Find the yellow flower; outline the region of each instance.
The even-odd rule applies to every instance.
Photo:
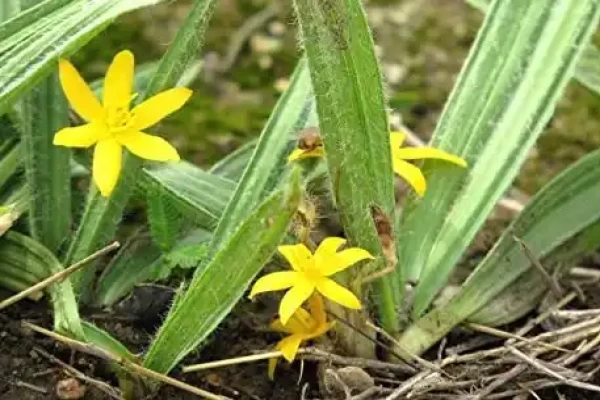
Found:
[[[310,313],[301,307],[297,309],[285,325],[280,319],[275,321],[271,324],[271,328],[278,332],[290,334],[276,344],[276,349],[282,352],[284,358],[289,362],[293,362],[300,346],[302,342],[313,339],[326,333],[334,324],[327,321],[323,299],[317,294],[313,294],[309,300],[309,305]],[[273,358],[269,360],[268,375],[273,380],[274,373],[278,358]]]
[[[63,59],[59,61],[59,77],[64,92],[73,109],[88,123],[84,125],[62,129],[55,135],[53,143],[60,146],[86,148],[95,145],[93,165],[93,178],[103,196],[109,196],[118,181],[122,163],[122,146],[138,157],[155,161],[179,161],[179,156],[175,148],[162,138],[144,133],[143,130],[156,124],[162,119],[182,107],[191,96],[192,91],[186,88],[175,88],[165,91],[130,109],[130,104],[136,95],[132,93],[134,74],[134,55],[126,49],[115,56],[106,74],[103,92],[103,104],[101,104],[71,63]]]
[[[429,159],[435,159],[447,161],[463,167],[467,166],[465,160],[441,150],[429,147],[401,148],[406,135],[401,132],[390,132],[390,138],[393,166],[394,172],[406,180],[413,188],[419,196],[423,196],[426,190],[426,180],[423,174],[419,168],[407,162],[406,160]],[[288,158],[288,162],[296,161],[300,159],[323,156],[325,153],[322,146],[318,146],[311,148],[303,148],[299,146],[292,152]]]
[[[426,190],[426,181],[424,176],[419,168],[404,160],[431,159],[435,159],[447,161],[463,167],[467,166],[465,160],[459,157],[438,149],[429,147],[409,147],[401,148],[406,136],[403,132],[391,132],[390,136],[393,166],[394,172],[406,180],[414,189],[419,196],[423,196]]]
[[[350,248],[337,252],[339,248],[346,243],[345,239],[330,236],[323,241],[313,255],[304,244],[279,246],[278,250],[287,260],[294,271],[286,271],[271,273],[259,279],[254,285],[251,291],[250,298],[260,293],[291,288],[284,296],[280,304],[279,311],[281,321],[285,325],[294,312],[312,295],[315,290],[331,300],[351,309],[361,309],[360,300],[350,291],[337,283],[329,277],[351,266],[359,261],[374,258],[371,254],[362,248]]]

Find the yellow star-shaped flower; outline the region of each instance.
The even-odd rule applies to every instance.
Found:
[[[271,329],[289,335],[277,343],[276,349],[282,352],[284,358],[290,363],[294,361],[301,343],[318,337],[326,333],[333,325],[333,323],[328,323],[322,297],[317,294],[313,294],[308,300],[310,313],[301,307],[297,309],[285,325],[280,319],[274,321],[271,325]],[[268,373],[270,378],[273,379],[278,358],[273,358],[269,360],[269,366]]]
[[[436,159],[446,161],[463,167],[467,166],[465,160],[459,157],[438,149],[430,147],[407,147],[401,148],[406,136],[403,132],[391,132],[390,137],[393,166],[394,172],[406,180],[413,188],[419,196],[424,196],[426,189],[426,180],[420,169],[405,160],[431,159]]]
[[[71,63],[63,59],[59,61],[59,77],[64,92],[71,106],[87,123],[81,126],[65,128],[56,133],[53,143],[60,146],[86,148],[95,145],[93,164],[93,179],[103,196],[109,196],[118,181],[122,164],[122,146],[140,158],[156,161],[178,161],[180,158],[175,148],[162,138],[144,133],[143,130],[154,125],[167,116],[181,108],[191,96],[192,91],[186,88],[175,88],[162,92],[130,109],[131,102],[135,96],[132,92],[134,75],[134,55],[126,49],[115,56],[106,74],[103,92],[103,104],[100,103],[83,79]]]
[[[422,159],[436,159],[450,162],[462,167],[467,167],[465,160],[459,157],[438,149],[430,147],[402,147],[406,135],[401,132],[390,132],[391,149],[394,172],[407,181],[413,188],[418,195],[422,197],[425,193],[427,185],[426,180],[420,169],[407,161]],[[288,162],[290,162],[305,158],[320,157],[326,153],[321,145],[313,148],[297,148],[288,156]]]
[[[314,254],[303,244],[279,246],[278,250],[287,260],[294,271],[274,272],[259,279],[254,285],[250,294],[250,299],[260,293],[291,288],[284,296],[280,304],[279,311],[281,323],[286,324],[290,318],[316,290],[324,296],[337,303],[352,309],[361,309],[360,300],[350,291],[328,277],[348,268],[359,261],[374,258],[369,252],[360,248],[350,248],[337,252],[339,248],[346,243],[345,239],[334,237],[329,237],[322,242]]]

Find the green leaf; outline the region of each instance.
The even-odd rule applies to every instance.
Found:
[[[595,93],[600,94],[600,50],[593,43],[589,43],[585,47],[577,64],[574,74],[574,78],[586,87]],[[493,0],[466,0],[467,3],[485,13]]]
[[[496,326],[510,323],[524,316],[534,310],[538,305],[540,300],[548,291],[548,283],[543,275],[535,268],[529,268],[519,278],[509,285],[504,287],[501,293],[491,299],[480,309],[468,317],[467,321],[492,326]],[[542,260],[548,275],[554,277],[559,277],[571,266],[574,259],[597,249],[600,244],[600,220],[588,226],[580,232],[570,238],[554,250]],[[497,267],[501,267],[498,262]]]
[[[192,351],[208,336],[227,315],[240,299],[252,280],[270,258],[285,234],[300,201],[301,190],[298,173],[292,175],[290,182],[267,198],[262,205],[249,216],[227,240],[196,277],[184,297],[179,300],[177,306],[169,315],[161,327],[146,356],[144,366],[162,373],[167,373],[188,353]]]
[[[44,278],[64,270],[62,266],[51,251],[38,242],[27,236],[12,231],[5,234],[0,240],[0,252],[5,263],[12,259],[12,263],[29,272],[36,277],[42,277],[41,273],[45,274]],[[48,288],[51,295],[54,312],[54,330],[65,333],[76,338],[84,338],[76,302],[70,280],[67,279],[52,285]]]
[[[465,158],[469,164],[468,169],[443,166],[440,162],[426,161],[423,167],[428,178],[429,188],[423,200],[412,199],[405,206],[397,247],[401,248],[400,261],[406,279],[417,282],[413,308],[413,318],[422,315],[440,288],[504,191],[509,187],[531,148],[547,123],[566,84],[572,76],[582,48],[589,40],[598,20],[599,3],[594,0],[573,2],[566,0],[544,0],[533,3],[517,0],[495,1],[488,13],[474,45],[447,104],[432,140],[432,145]]]
[[[19,13],[21,8],[20,5],[20,0],[5,0],[0,3],[0,22],[6,21],[13,17]]]
[[[104,350],[114,355],[117,355],[130,361],[137,362],[137,357],[133,354],[120,342],[105,331],[91,323],[82,320],[82,327],[87,342],[91,343]]]
[[[113,237],[128,200],[139,178],[142,161],[126,152],[123,162],[122,172],[116,187],[108,199],[101,196],[93,183],[90,188],[86,208],[74,240],[69,250],[67,260],[74,261],[81,259],[102,247]],[[197,55],[210,17],[215,0],[197,0],[160,63],[139,100],[141,101],[157,93],[174,85],[183,77]],[[82,302],[89,300],[89,289],[93,276],[94,269],[88,268],[84,273],[74,277],[74,283],[76,291],[81,293]]]
[[[23,163],[23,146],[15,140],[7,140],[2,146],[0,160],[0,188],[4,188],[9,180],[19,169]]]
[[[304,45],[308,57],[317,104],[321,133],[323,138],[334,195],[340,211],[345,232],[353,243],[379,256],[377,267],[383,266],[382,248],[371,215],[371,208],[377,206],[389,219],[393,221],[394,207],[393,177],[388,126],[380,70],[361,0],[328,0],[323,2],[312,0],[295,0]],[[380,318],[385,329],[394,332],[399,329],[392,282],[388,279],[378,280],[377,293]]]
[[[171,201],[167,197],[163,195],[160,188],[152,188],[146,191],[147,214],[153,240],[158,247],[165,252],[171,249],[177,238],[181,224],[181,216]]]
[[[15,99],[32,87],[42,78],[56,68],[56,61],[59,57],[76,51],[102,30],[113,20],[120,15],[138,8],[158,3],[161,0],[98,0],[91,2],[87,0],[46,0],[0,25],[0,114],[4,113]]]
[[[252,155],[254,152],[257,142],[256,140],[252,140],[233,152],[229,154],[211,167],[208,172],[236,182],[240,179],[243,173],[251,159]]]
[[[23,120],[21,125],[27,183],[34,191],[35,195],[30,197],[29,213],[30,231],[32,236],[52,251],[56,252],[71,234],[71,200],[70,167],[71,153],[70,149],[53,145],[52,141],[56,132],[62,128],[68,126],[68,107],[60,86],[57,74],[53,74],[43,81],[28,94],[22,100]]]
[[[174,164],[162,164],[144,168],[139,185],[143,192],[153,190],[170,202],[184,215],[189,218],[200,227],[211,230],[215,227],[234,191],[236,183],[206,172],[190,163],[181,162]]]
[[[99,279],[93,304],[100,307],[109,307],[126,296],[137,285],[144,283],[167,279],[175,268],[179,267],[186,268],[197,265],[206,255],[206,248],[201,243],[210,241],[210,233],[204,230],[196,229],[184,235],[180,238],[169,252],[163,253],[147,234],[136,234],[123,246],[105,269]]]
[[[513,236],[520,238],[536,258],[548,265],[558,261],[563,262],[583,252],[597,248],[600,243],[600,209],[592,199],[600,198],[600,151],[596,151],[582,159],[548,183],[529,203],[463,285],[459,293],[450,300],[447,304],[435,309],[419,320],[403,334],[399,344],[415,354],[422,353],[444,336],[449,330],[475,313],[488,307],[496,300],[510,293],[514,295],[520,286],[532,286],[527,280],[532,278],[532,273],[535,269],[530,260],[515,241]],[[539,278],[533,274],[534,280]]]

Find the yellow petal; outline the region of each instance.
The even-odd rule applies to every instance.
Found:
[[[394,172],[400,176],[408,182],[413,188],[418,195],[422,197],[426,190],[426,182],[425,178],[420,169],[413,165],[409,163],[398,158],[394,157],[393,162]]]
[[[132,93],[134,72],[134,54],[127,50],[117,53],[109,67],[105,77],[103,92],[103,103],[105,108],[124,108],[128,109],[132,97]]]
[[[273,380],[276,367],[278,361],[278,357],[276,357],[268,360],[268,376],[270,380]]]
[[[284,256],[289,263],[292,268],[297,271],[302,271],[308,266],[312,266],[312,255],[309,249],[303,244],[298,244],[294,245],[284,245],[278,247],[279,252]]]
[[[132,131],[119,134],[116,137],[119,143],[125,147],[132,153],[141,158],[156,161],[179,161],[180,158],[175,148],[165,140],[157,136],[150,135],[142,132],[138,132]]]
[[[99,125],[90,123],[82,126],[65,128],[56,133],[53,139],[53,144],[58,146],[75,147],[86,148],[91,146],[98,141],[100,131],[99,129]]]
[[[280,304],[279,311],[281,321],[285,326],[291,317],[311,295],[315,290],[314,284],[303,278],[296,280],[294,285],[284,296]]]
[[[406,147],[401,149],[396,150],[394,154],[395,156],[405,160],[430,159],[444,160],[463,167],[467,167],[466,161],[460,157],[451,154],[439,149],[429,147],[413,148]]]
[[[318,267],[324,276],[330,276],[346,269],[360,261],[367,259],[374,259],[374,257],[367,251],[361,248],[355,248],[357,247],[343,250],[329,257]]]
[[[293,286],[298,279],[298,273],[293,271],[284,271],[278,272],[271,273],[260,278],[253,286],[249,297],[252,298],[257,294],[271,291],[275,291],[279,290],[286,289]]]
[[[316,338],[325,334],[334,326],[334,323],[324,323],[322,324],[317,326],[314,331],[304,337],[304,340],[310,340]]]
[[[154,125],[170,114],[180,109],[188,100],[193,93],[190,89],[179,87],[162,92],[152,97],[135,107],[132,111],[134,118],[134,122],[135,128],[141,130]]]
[[[339,304],[351,309],[360,309],[361,307],[360,300],[350,291],[337,283],[331,279],[324,278],[315,282],[316,288],[322,295]]]
[[[292,335],[283,339],[277,344],[276,348],[281,351],[284,358],[289,362],[293,362],[295,358],[303,338],[301,335]]]
[[[63,91],[73,110],[80,116],[87,121],[98,120],[104,118],[104,111],[98,100],[73,65],[65,59],[59,60],[59,77]]]
[[[113,139],[106,139],[98,142],[95,147],[93,163],[93,178],[101,193],[105,197],[109,196],[118,182],[122,161],[122,147]]]
[[[314,254],[315,258],[326,258],[335,254],[341,246],[342,246],[347,242],[346,239],[341,238],[337,237],[328,237],[322,241],[316,250]]]
[[[394,132],[390,132],[390,142],[391,148],[393,151],[399,149],[402,145],[403,144],[406,137],[406,133],[398,131],[392,131]]]
[[[288,162],[292,162],[301,159],[318,157],[322,157],[325,154],[324,149],[321,145],[315,149],[307,150],[297,148],[293,150],[288,157]]]

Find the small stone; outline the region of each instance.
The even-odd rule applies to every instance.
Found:
[[[261,34],[257,34],[252,37],[250,41],[250,45],[253,51],[260,54],[271,54],[277,52],[281,49],[283,45],[281,39]]]
[[[287,30],[287,26],[283,23],[279,21],[274,21],[269,25],[268,30],[271,35],[276,36],[283,36]]]
[[[290,80],[287,78],[278,78],[274,84],[274,88],[280,93],[282,93],[288,88],[290,84]]]
[[[374,379],[362,369],[358,367],[350,366],[335,370],[335,369],[330,368],[326,370],[323,379],[327,391],[335,397],[341,397],[349,392],[350,394],[355,393],[360,393],[374,386],[375,384]]]
[[[353,392],[362,392],[374,386],[375,382],[373,378],[366,372],[361,368],[352,366],[348,366],[337,370],[338,375],[350,389]]]
[[[57,383],[56,388],[56,394],[59,399],[64,400],[76,400],[80,399],[84,397],[86,391],[86,387],[84,385],[80,384],[78,380],[74,378],[68,378],[62,380]]]
[[[273,64],[273,60],[271,56],[267,55],[262,55],[258,60],[258,64],[261,69],[266,70],[271,68]]]
[[[384,75],[386,78],[388,83],[394,85],[399,84],[403,79],[406,75],[406,68],[400,65],[396,64],[385,64],[383,68]]]

